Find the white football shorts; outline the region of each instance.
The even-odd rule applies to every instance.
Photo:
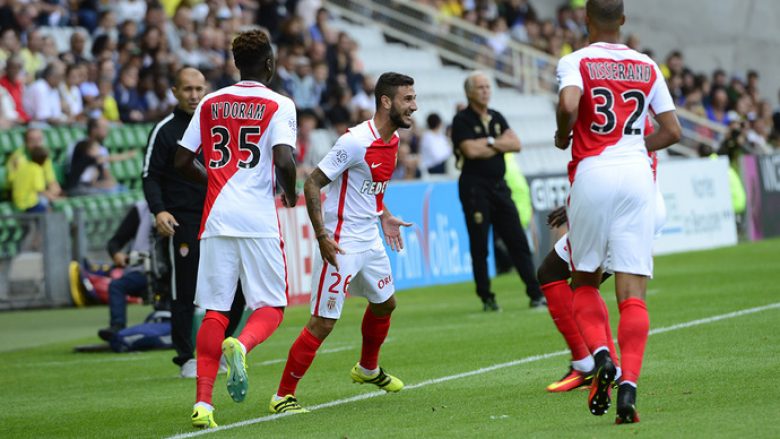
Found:
[[[655,238],[659,237],[666,221],[666,208],[663,196],[656,181],[656,190],[655,221]],[[568,265],[570,260],[567,242],[568,237],[568,233],[566,233],[555,243],[554,248],[557,255]],[[606,263],[602,267],[606,272],[613,273],[614,271],[610,265],[611,259],[608,251]]]
[[[610,256],[609,268],[613,271],[648,276],[652,276],[653,267],[652,248],[655,225],[655,189],[651,170],[646,160],[635,160],[618,163],[588,159],[580,163],[571,189],[567,212],[569,223],[568,239],[570,256],[570,268],[574,271],[595,272],[606,263],[608,252]]]
[[[346,294],[364,297],[371,303],[382,303],[390,299],[394,292],[394,288],[389,259],[380,240],[378,245],[364,251],[337,255],[339,270],[329,263],[324,263],[319,251],[315,251],[315,257],[312,274],[311,309],[311,315],[320,317],[334,319],[340,318]]]
[[[229,311],[235,296],[238,280],[240,279],[247,306],[254,310],[263,307],[287,307],[286,259],[281,238],[244,238],[218,236],[200,239],[200,255],[195,300],[196,305],[207,310]]]

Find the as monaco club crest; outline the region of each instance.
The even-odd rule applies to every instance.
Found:
[[[180,246],[179,251],[181,257],[183,258],[188,256],[189,252],[189,247],[186,243],[182,243]]]
[[[332,296],[328,298],[326,305],[328,310],[332,311],[335,309],[336,303],[336,297]]]

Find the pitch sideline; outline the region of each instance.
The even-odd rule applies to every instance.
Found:
[[[544,354],[531,356],[509,362],[501,363],[470,371],[428,380],[405,386],[406,390],[414,389],[482,374],[505,368],[533,362],[568,354],[568,349]],[[772,309],[780,309],[780,302],[695,320],[650,330],[649,335],[654,335],[673,331],[756,313]],[[292,413],[273,414],[221,426],[211,429],[196,431],[170,436],[166,439],[181,439],[195,437],[212,433],[275,420],[296,415]],[[306,407],[311,412],[322,409],[377,397],[385,394],[386,392],[380,390]]]

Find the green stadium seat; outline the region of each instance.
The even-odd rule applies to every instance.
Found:
[[[22,128],[13,128],[7,132],[11,142],[11,151],[21,148],[25,145],[24,134],[26,129]]]

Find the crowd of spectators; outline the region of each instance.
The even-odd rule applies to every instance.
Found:
[[[229,49],[232,36],[240,29],[251,26],[266,28],[276,45],[277,71],[271,87],[293,98],[299,110],[300,128],[297,153],[303,176],[313,168],[339,134],[372,114],[374,77],[365,74],[356,41],[332,26],[331,17],[320,0],[88,0],[75,2],[63,0],[9,0],[0,5],[0,129],[17,125],[52,126],[102,120],[115,124],[158,121],[172,110],[176,102],[170,90],[173,73],[185,64],[202,70],[214,90],[239,80]],[[697,72],[685,65],[683,54],[675,51],[659,62],[678,106],[730,128],[728,133],[747,152],[768,152],[780,145],[780,115],[759,92],[759,73],[751,71],[743,78],[719,70],[710,74]],[[530,45],[556,58],[587,45],[584,0],[563,1],[554,18],[540,18],[528,0],[424,0],[442,16],[460,18],[493,32],[483,43],[496,53],[506,50],[511,40]],[[445,172],[447,125],[437,114],[422,114],[427,124],[403,133],[396,178],[416,178],[421,175]],[[86,139],[68,159],[77,161],[76,170],[89,169],[86,176],[70,176],[66,187],[83,190],[83,182],[94,181],[100,189],[117,190],[104,165],[110,161],[99,139]],[[638,37],[629,34],[626,45],[641,50]]]

